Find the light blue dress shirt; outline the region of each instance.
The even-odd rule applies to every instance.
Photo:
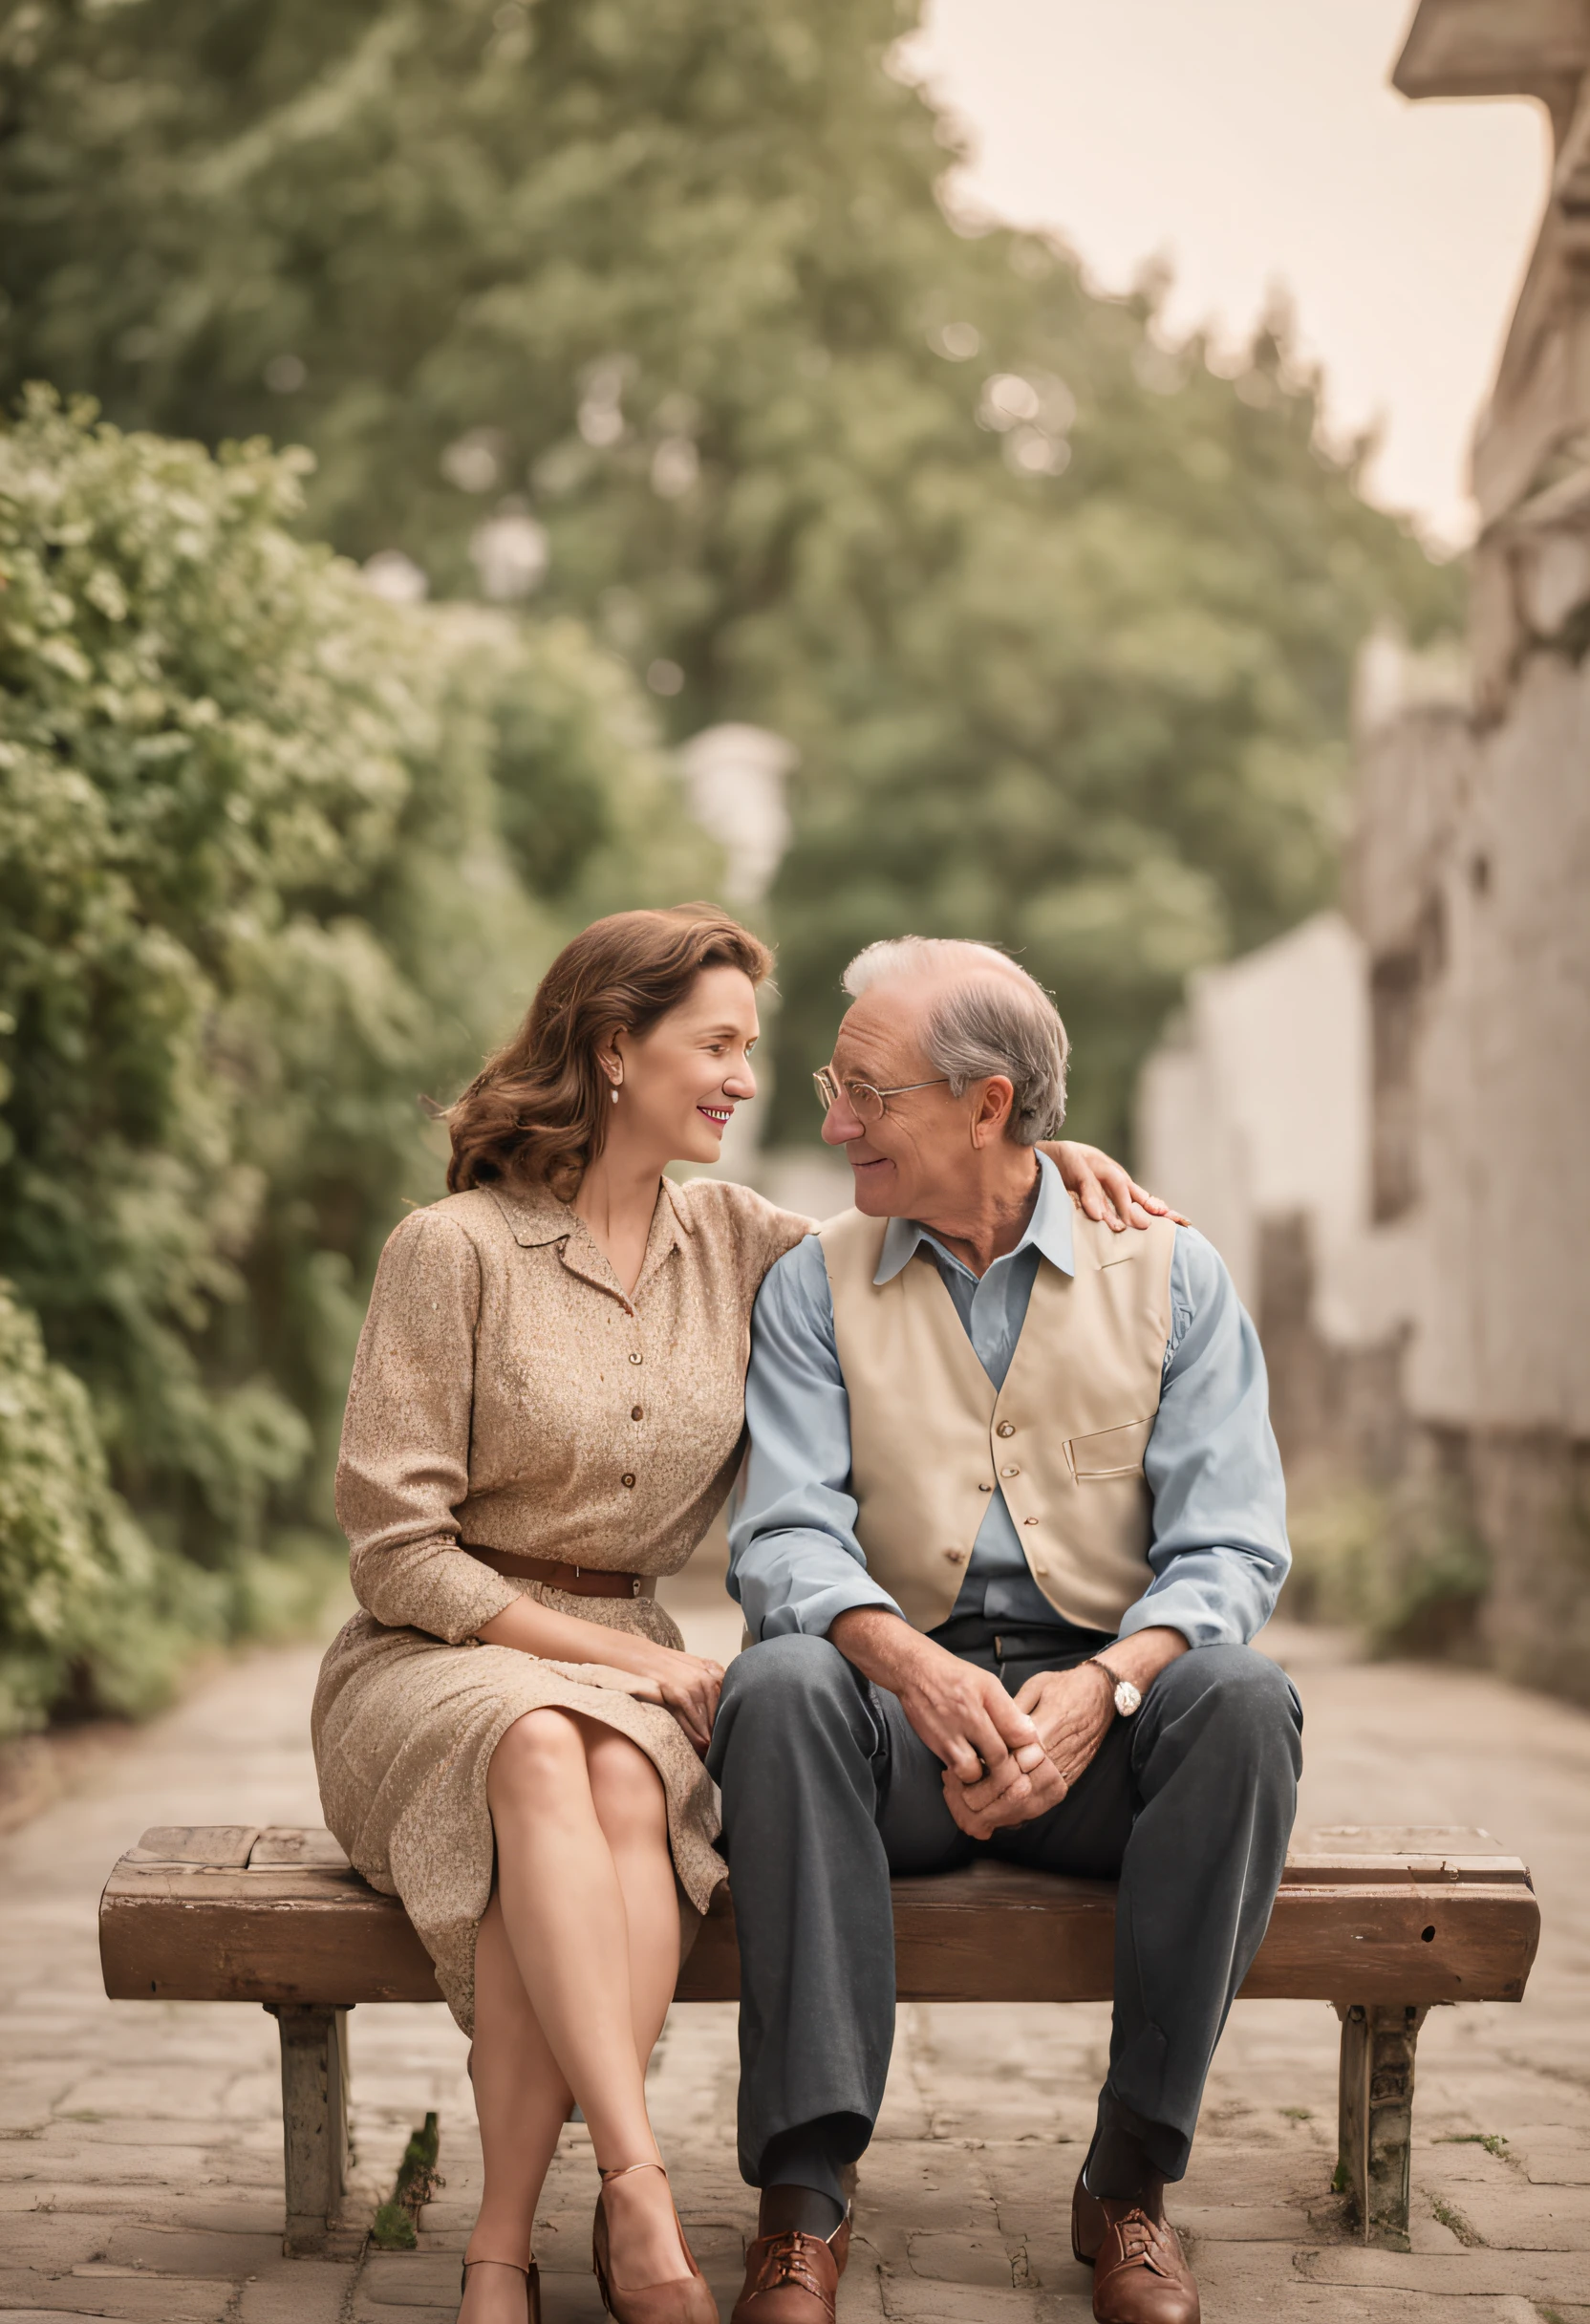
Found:
[[[1171,1315],[1159,1408],[1144,1458],[1152,1505],[1150,1587],[1123,1617],[1119,1636],[1160,1625],[1179,1629],[1192,1646],[1248,1642],[1269,1616],[1290,1562],[1280,1460],[1268,1416],[1266,1372],[1257,1334],[1214,1249],[1192,1228],[1176,1229],[1171,1274]],[[756,1640],[795,1631],[824,1636],[840,1613],[860,1605],[900,1609],[870,1574],[854,1530],[849,1400],[837,1357],[830,1289],[820,1240],[813,1235],[785,1255],[767,1275],[755,1306],[745,1400],[751,1444],[730,1513],[730,1587]],[[890,1221],[874,1280],[885,1283],[909,1263],[935,1263],[982,1366],[997,1389],[1004,1384],[1041,1263],[1074,1274],[1071,1200],[1052,1162],[1039,1154],[1040,1195],[1021,1241],[978,1278],[916,1221]],[[1054,1626],[1060,1620],[1031,1577],[1001,1489],[985,1513],[952,1619],[974,1612],[1013,1625]]]

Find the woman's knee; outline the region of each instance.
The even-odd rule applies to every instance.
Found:
[[[526,1712],[505,1731],[492,1754],[487,1778],[488,1800],[493,1804],[564,1790],[572,1778],[584,1782],[585,1757],[577,1726],[568,1714],[553,1708]]]
[[[666,1841],[666,1802],[662,1781],[653,1762],[640,1747],[615,1731],[597,1729],[587,1737],[586,1757],[591,1796],[599,1820],[611,1840],[653,1838]]]

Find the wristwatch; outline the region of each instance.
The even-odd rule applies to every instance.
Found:
[[[1140,1709],[1143,1697],[1139,1689],[1131,1681],[1121,1677],[1099,1655],[1088,1659],[1106,1674],[1112,1684],[1114,1707],[1118,1715],[1128,1719]]]

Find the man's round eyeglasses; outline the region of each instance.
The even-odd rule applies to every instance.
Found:
[[[829,1068],[820,1068],[812,1076],[818,1102],[826,1113],[844,1097],[864,1126],[877,1122],[887,1110],[886,1101],[893,1096],[921,1088],[948,1085],[949,1077],[943,1076],[913,1084],[882,1088],[862,1080],[839,1081]]]

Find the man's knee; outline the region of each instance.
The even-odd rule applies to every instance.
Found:
[[[1155,1691],[1164,1690],[1163,1711],[1167,1720],[1192,1719],[1200,1732],[1219,1736],[1225,1748],[1263,1752],[1281,1747],[1296,1754],[1302,1725],[1302,1710],[1289,1677],[1278,1665],[1250,1646],[1221,1645],[1193,1649],[1169,1666],[1156,1684]]]
[[[821,1638],[792,1632],[756,1645],[737,1655],[726,1670],[708,1765],[716,1775],[727,1752],[767,1739],[784,1747],[804,1732],[827,1732],[855,1720],[861,1705],[855,1670],[830,1643]]]
[[[802,1717],[814,1707],[827,1708],[855,1693],[855,1681],[851,1667],[827,1640],[792,1632],[745,1648],[726,1668],[721,1704],[742,1717],[747,1711],[768,1718]]]

